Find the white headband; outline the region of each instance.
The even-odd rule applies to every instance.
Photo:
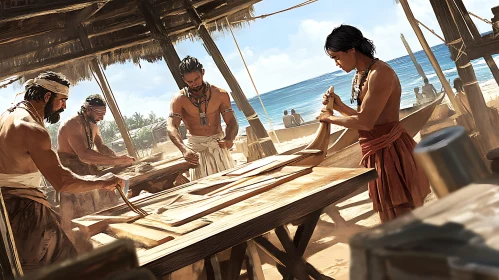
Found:
[[[37,78],[33,79],[31,79],[26,82],[24,86],[28,86],[34,84],[38,85],[46,89],[51,92],[58,94],[59,94],[65,97],[69,97],[69,87],[63,85],[57,82],[45,79]]]

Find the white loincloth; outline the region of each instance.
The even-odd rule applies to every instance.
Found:
[[[4,198],[12,196],[30,199],[51,208],[50,204],[47,200],[45,194],[41,191],[40,186],[42,178],[42,175],[39,171],[25,174],[0,174],[0,187],[4,188],[2,191]]]
[[[39,171],[31,173],[23,174],[0,174],[0,186],[10,187],[15,188],[34,188],[39,189],[42,179],[42,175]]]
[[[191,149],[199,154],[199,165],[190,170],[190,180],[192,181],[198,179],[226,170],[235,166],[235,162],[227,149],[218,147],[217,139],[224,139],[224,132],[217,135],[207,136],[197,136],[187,135],[187,146]]]

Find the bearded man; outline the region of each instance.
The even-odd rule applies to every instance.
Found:
[[[226,91],[203,80],[205,72],[202,65],[196,58],[188,56],[180,63],[180,72],[184,81],[188,86],[176,93],[172,98],[170,114],[168,119],[167,130],[170,139],[179,149],[187,161],[197,166],[191,171],[190,179],[194,180],[232,168],[236,165],[229,151],[238,132],[238,124],[231,106],[229,95]],[[178,129],[182,120],[188,131],[187,144],[184,144]],[[221,121],[221,116],[226,124],[226,132],[222,132]]]
[[[58,136],[58,152],[61,163],[75,173],[81,175],[97,175],[99,171],[98,166],[113,166],[128,165],[132,163],[135,159],[126,155],[122,156],[118,156],[108,147],[104,143],[101,136],[97,122],[103,120],[106,112],[106,104],[101,95],[91,95],[86,98],[80,110],[76,115],[65,122],[60,128]],[[119,202],[119,197],[115,192],[106,190],[94,190],[89,192],[75,194],[71,193],[62,193],[60,197],[61,219],[61,226],[68,232],[71,230],[72,224],[71,220],[77,218],[117,205]]]
[[[30,272],[44,266],[65,260],[76,255],[76,250],[60,226],[57,215],[52,209],[50,204],[40,189],[42,175],[48,180],[55,190],[64,193],[76,193],[85,192],[97,189],[114,189],[118,183],[123,187],[124,181],[114,176],[107,180],[83,178],[62,167],[56,154],[51,148],[51,142],[49,134],[44,125],[44,120],[52,124],[59,121],[61,112],[65,109],[67,100],[69,96],[69,82],[62,75],[52,72],[45,72],[26,83],[24,100],[6,111],[0,117],[0,185],[21,264],[25,273]]]

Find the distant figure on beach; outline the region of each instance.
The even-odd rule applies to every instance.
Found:
[[[300,114],[296,113],[297,112],[293,109],[291,109],[291,114],[294,118],[295,121],[298,126],[300,126],[303,122],[304,124],[304,121]]]
[[[325,45],[326,52],[330,58],[335,60],[337,66],[348,73],[356,69],[352,85],[352,95],[351,102],[357,103],[357,110],[348,107],[331,88],[324,95],[323,104],[327,104],[330,97],[334,97],[334,109],[340,112],[343,116],[334,116],[332,111],[324,109],[319,118],[320,121],[358,130],[359,134],[359,142],[363,153],[362,165],[367,168],[375,168],[378,174],[378,178],[368,183],[369,193],[373,203],[373,208],[379,215],[383,223],[410,212],[415,208],[423,205],[425,197],[430,193],[429,183],[422,169],[417,166],[412,153],[416,143],[400,124],[399,119],[399,112],[401,97],[401,84],[394,70],[385,62],[374,57],[375,48],[372,41],[364,37],[361,31],[353,26],[341,25],[333,30],[327,37]]]
[[[415,86],[414,91],[416,98],[416,105],[419,105],[425,103],[425,99],[421,93],[419,93],[419,87],[416,87]]]
[[[286,110],[284,110],[283,122],[286,129],[287,128],[298,126],[297,125],[296,121],[293,115],[288,115],[288,111]]]
[[[187,56],[181,62],[179,66],[182,77],[187,86],[175,94],[171,101],[171,109],[167,124],[167,132],[169,137],[182,153],[185,160],[192,164],[195,168],[191,169],[190,179],[195,180],[226,170],[236,165],[229,151],[238,132],[239,127],[233,111],[228,93],[223,89],[204,81],[205,68],[195,57]],[[183,142],[179,129],[182,120],[187,128],[187,143]],[[222,117],[226,125],[225,133],[221,125]]]
[[[424,78],[424,83],[422,87],[422,93],[425,99],[426,99],[429,101],[431,101],[435,99],[437,95],[437,92],[435,88],[432,84],[430,84],[427,78]]]

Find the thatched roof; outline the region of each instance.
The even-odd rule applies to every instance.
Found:
[[[30,78],[41,70],[51,70],[61,72],[73,83],[91,78],[91,74],[87,63],[97,55],[104,67],[116,63],[124,63],[130,61],[137,63],[141,60],[154,62],[162,59],[162,51],[159,45],[154,41],[141,12],[138,8],[138,0],[6,0],[0,2],[0,80],[19,75]],[[261,0],[190,0],[210,32],[215,31],[224,31],[227,27],[225,16],[231,21],[240,21],[235,26],[240,27],[253,16],[253,4]],[[175,43],[187,39],[196,39],[197,31],[184,7],[184,0],[149,0],[165,27],[171,40]],[[81,22],[84,26],[91,44],[91,50],[84,49],[76,28]]]

